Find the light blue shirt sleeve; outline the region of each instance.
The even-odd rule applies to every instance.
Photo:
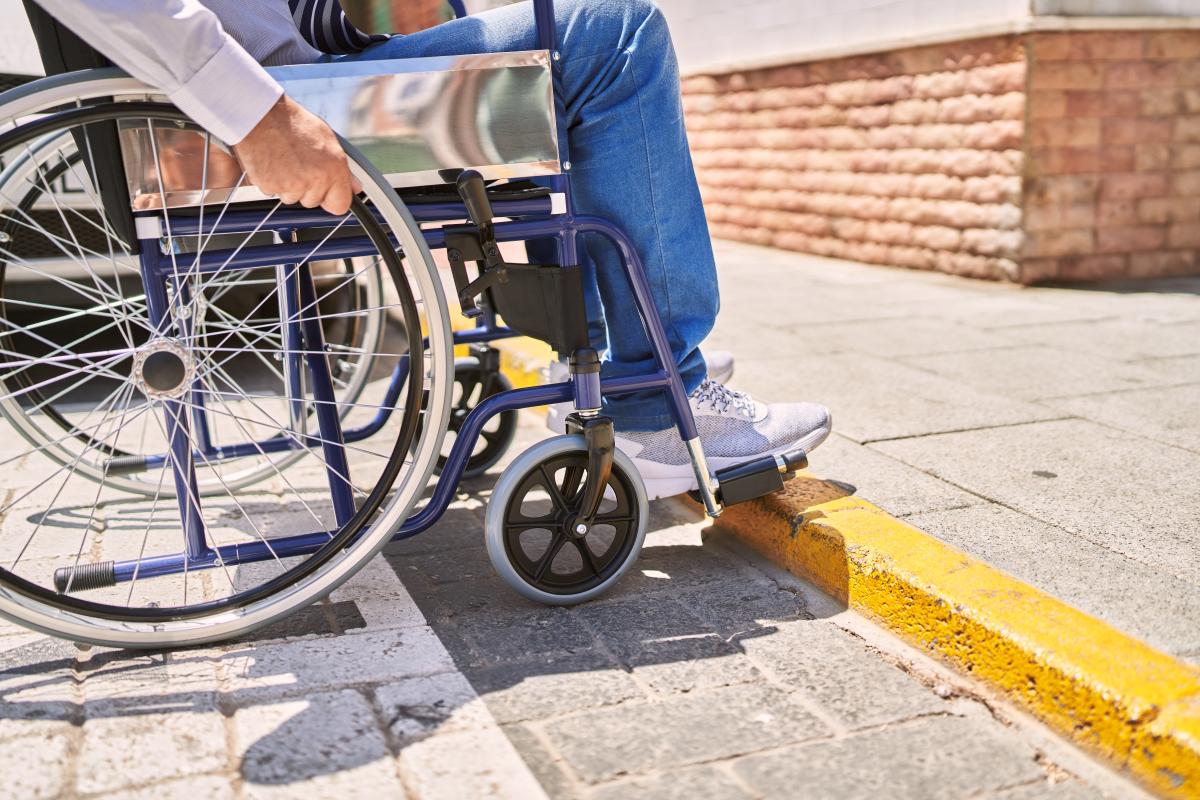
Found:
[[[196,0],[37,0],[39,5],[130,75],[164,92],[174,104],[217,137],[230,145],[239,143],[281,97],[284,89],[223,29],[218,17]]]

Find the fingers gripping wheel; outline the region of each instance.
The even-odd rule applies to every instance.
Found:
[[[580,523],[590,457],[584,436],[569,435],[543,441],[521,454],[505,471],[495,487],[487,509],[485,535],[489,556],[500,577],[521,595],[538,602],[557,605],[576,604],[598,596],[615,584],[636,560],[645,537],[648,518],[647,496],[640,475],[629,459],[617,450],[599,507],[589,524]]]

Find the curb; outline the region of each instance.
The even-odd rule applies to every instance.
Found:
[[[1200,671],[1152,648],[893,517],[835,485],[801,473],[774,496],[728,509],[716,522],[775,563],[816,584],[823,591],[999,691],[1063,735],[1139,779],[1149,788],[1168,797],[1200,797]]]
[[[1200,669],[1189,666],[899,520],[835,484],[801,473],[773,496],[730,508],[715,522],[778,565],[818,586],[822,591],[998,691],[1061,734],[1167,797],[1200,797]],[[536,384],[552,353],[542,343],[521,339],[500,342],[503,370],[516,387]]]

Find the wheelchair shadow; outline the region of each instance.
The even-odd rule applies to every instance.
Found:
[[[326,601],[233,643],[166,652],[98,651],[82,659],[72,645],[33,634],[0,635],[0,725],[69,724],[99,731],[114,741],[157,742],[162,753],[188,759],[226,759],[226,736],[234,743],[236,770],[245,784],[309,789],[348,771],[384,769],[394,776],[393,758],[415,758],[425,741],[448,735],[495,735],[498,726],[523,720],[531,707],[546,716],[598,709],[650,693],[657,696],[752,682],[760,678],[748,646],[769,640],[784,627],[836,612],[837,608],[816,608],[804,594],[758,570],[711,528],[702,528],[699,511],[676,502],[653,503],[646,547],[630,573],[605,598],[573,608],[548,608],[523,600],[495,577],[481,538],[479,512],[489,490],[479,481],[470,483],[434,533],[389,545],[364,573]],[[429,626],[395,627],[405,589]],[[380,586],[397,586],[391,600],[381,601]]]

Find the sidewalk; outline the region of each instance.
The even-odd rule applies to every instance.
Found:
[[[439,526],[424,536],[393,545],[330,599],[240,643],[153,654],[97,649],[82,656],[71,646],[9,626],[0,626],[0,767],[13,797],[123,798],[307,796],[457,798],[739,798],[791,796],[1032,799],[1137,798],[1141,792],[1005,704],[784,572],[756,559],[686,506],[670,500],[653,504],[648,541],[636,569],[607,597],[574,609],[550,609],[527,604],[493,575],[481,541],[482,513],[494,475],[469,484]],[[536,418],[527,418],[513,454],[545,434]]]
[[[709,347],[732,349],[739,359],[734,385],[768,399],[804,398],[823,402],[833,410],[835,435],[812,456],[815,472],[855,486],[859,494],[915,526],[1166,652],[1197,664],[1200,654],[1200,278],[1081,289],[1024,289],[932,274],[885,269],[742,245],[718,243],[723,310]]]

